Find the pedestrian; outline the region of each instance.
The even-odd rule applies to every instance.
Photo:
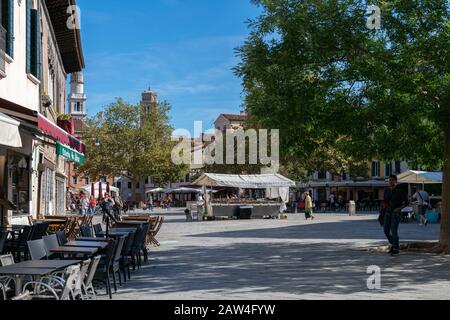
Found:
[[[419,209],[419,217],[420,215],[419,224],[425,226],[429,225],[428,224],[428,220],[426,218],[426,213],[427,211],[430,207],[430,198],[428,193],[420,188],[419,187],[417,191],[412,197],[412,199],[416,201],[415,204],[417,204]]]
[[[147,202],[147,209],[153,212],[153,199],[151,195],[150,195]]]
[[[80,194],[80,198],[81,215],[84,216],[88,214],[89,206],[89,200],[87,194],[81,193]]]
[[[112,199],[108,193],[105,193],[104,198],[102,201],[101,206],[103,214],[103,221],[105,221],[106,223],[107,218],[111,218],[114,222],[115,220],[115,218],[111,215],[111,211],[114,204],[113,200]]]
[[[305,195],[305,220],[308,220],[310,217],[313,221],[315,218],[313,215],[313,202],[309,192],[306,192]]]
[[[407,197],[406,193],[403,189],[398,186],[398,179],[396,175],[392,175],[389,179],[389,188],[385,192],[385,203],[384,226],[384,232],[388,240],[390,245],[389,252],[392,256],[397,256],[400,252],[400,243],[398,231],[401,218],[401,211],[407,204]]]
[[[334,210],[335,208],[335,196],[332,192],[329,197],[329,204],[330,210]]]
[[[93,216],[95,215],[96,201],[94,196],[92,194],[89,201],[89,215]]]
[[[113,199],[114,204],[113,206],[114,216],[116,220],[120,220],[120,213],[123,207],[123,205],[122,200],[120,196],[117,192],[113,192],[112,201]]]

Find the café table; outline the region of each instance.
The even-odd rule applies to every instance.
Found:
[[[74,265],[79,264],[83,261],[81,260],[33,260],[29,261],[21,262],[13,265],[20,268],[54,268],[56,272],[57,271],[61,269],[64,269],[68,267]]]
[[[88,256],[91,255],[91,256],[95,254],[99,251],[98,248],[90,247],[76,247],[64,246],[60,246],[49,250],[53,253],[56,254],[62,254],[75,255],[79,254]]]
[[[105,242],[109,243],[110,241],[110,239],[107,239],[103,237],[78,237],[77,239],[76,237],[76,241],[80,241],[97,242]]]
[[[9,265],[11,266],[0,267],[0,275],[7,276],[12,276],[15,280],[15,295],[17,296],[21,294],[22,288],[22,281],[21,277],[25,276],[42,277],[50,274],[57,270],[54,268],[22,268],[15,265]]]
[[[63,245],[66,247],[86,247],[91,248],[106,249],[110,243],[106,242],[84,241],[80,240],[74,240],[76,241],[71,241]]]
[[[111,237],[115,238],[124,236],[128,236],[129,234],[135,232],[133,231],[116,231],[112,229],[108,232],[108,236]],[[100,236],[106,236],[106,232],[102,232],[97,234]]]

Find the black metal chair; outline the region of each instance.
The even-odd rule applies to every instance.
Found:
[[[145,244],[149,226],[148,223],[137,229],[131,251],[131,254],[133,270],[135,270],[137,265],[138,269],[140,269],[142,263],[141,256],[141,251],[146,251],[146,247]],[[145,252],[144,255],[145,257]]]
[[[115,250],[118,242],[119,241],[115,240],[110,242],[110,243],[106,249],[106,254],[102,257],[95,273],[93,281],[94,283],[99,282],[104,283],[106,287],[106,291],[110,299],[112,299],[111,280],[111,276],[110,272],[112,263],[114,256]]]
[[[113,259],[111,265],[111,269],[110,271],[112,275],[115,292],[117,292],[117,287],[116,274],[118,275],[119,285],[122,286],[121,276],[120,271],[120,261],[123,247],[125,243],[127,237],[125,236],[121,236],[123,237],[118,238],[117,246],[116,246]]]
[[[65,245],[68,241],[64,231],[57,231],[56,234],[60,247],[61,246]]]
[[[37,240],[42,239],[43,236],[47,235],[47,232],[49,224],[45,222],[41,222],[43,223],[38,223],[36,224],[30,240]]]
[[[93,227],[95,234],[96,237],[100,237],[98,236],[103,232],[102,225],[100,224],[97,224],[93,225]]]
[[[40,260],[47,259],[47,252],[45,246],[44,240],[42,239],[38,239],[40,240],[32,240],[27,242],[27,246],[31,257],[31,260]]]
[[[120,267],[123,273],[124,278],[124,282],[126,282],[127,275],[128,273],[128,279],[131,279],[131,275],[130,268],[132,257],[132,249],[136,233],[134,231],[133,233],[129,233],[129,234],[125,243],[123,247],[121,256],[120,261]]]
[[[4,231],[0,231],[0,254],[2,254],[4,248],[6,243],[7,238],[9,234],[9,232]]]
[[[35,226],[32,226],[25,226],[18,238],[7,242],[5,246],[3,251],[6,253],[11,253],[14,257],[17,262],[21,262],[22,258],[22,253],[26,261],[28,258],[27,240],[29,241],[34,230]]]
[[[89,226],[82,226],[80,229],[81,235],[84,237],[94,237],[94,235],[91,227]]]

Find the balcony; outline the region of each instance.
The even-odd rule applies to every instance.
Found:
[[[0,78],[6,76],[6,67],[5,69],[6,63],[6,30],[2,27],[4,26],[0,25]]]

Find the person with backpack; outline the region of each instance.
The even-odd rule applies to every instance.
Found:
[[[419,224],[425,226],[429,225],[428,224],[428,220],[426,218],[426,213],[430,206],[430,198],[428,193],[420,188],[419,187],[417,191],[412,197],[412,199],[416,201],[415,204],[417,204],[419,209],[419,213],[420,219]]]

